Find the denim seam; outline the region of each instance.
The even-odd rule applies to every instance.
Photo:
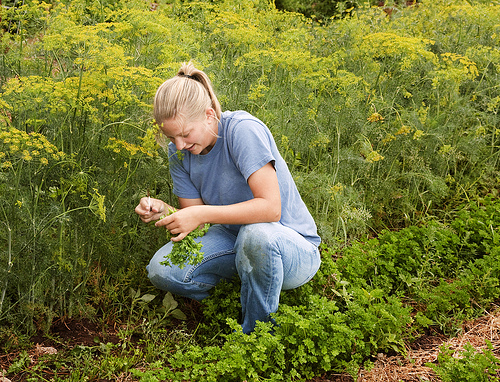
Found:
[[[281,252],[278,244],[282,244],[282,239],[281,241],[282,236],[280,233],[276,233],[270,238],[270,242],[274,243],[273,246],[273,252],[274,250],[276,254],[277,252],[281,258]],[[271,280],[265,294],[265,302],[267,307],[269,307],[271,293],[271,289],[274,284],[275,276],[275,272],[272,272],[270,276]],[[270,258],[271,267],[270,267],[272,271],[274,271],[276,264],[276,256],[269,256]],[[269,314],[272,312],[267,312],[265,313]],[[282,290],[281,289],[282,285],[280,288],[280,292]],[[275,237],[277,237],[276,241]]]

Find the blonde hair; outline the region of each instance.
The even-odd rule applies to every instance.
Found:
[[[214,109],[217,119],[221,118],[221,106],[213,90],[211,82],[207,75],[203,71],[196,69],[192,63],[183,63],[176,76],[165,81],[157,90],[154,100],[154,116],[156,123],[160,124],[164,121],[181,117],[187,121],[194,121],[202,117],[208,108]]]

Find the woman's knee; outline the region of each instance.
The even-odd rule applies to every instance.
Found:
[[[241,250],[249,252],[258,252],[267,249],[272,241],[272,223],[257,223],[255,224],[245,225],[241,227],[235,245],[236,250]]]
[[[236,256],[236,264],[239,271],[249,272],[256,268],[265,267],[270,260],[269,254],[273,251],[272,229],[270,225],[271,223],[259,223],[255,224],[247,225],[241,227],[235,246]]]
[[[168,253],[171,248],[171,242],[157,252],[150,261],[146,268],[148,275],[148,277],[153,285],[160,289],[174,293],[178,293],[176,286],[183,283],[183,278],[179,268],[161,264],[165,259],[165,253]]]

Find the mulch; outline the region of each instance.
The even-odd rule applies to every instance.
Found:
[[[419,382],[423,381],[436,382],[441,381],[427,364],[436,363],[441,346],[445,346],[453,351],[453,357],[461,358],[465,344],[470,344],[478,351],[488,350],[487,341],[493,346],[493,354],[500,359],[500,308],[494,312],[475,320],[466,322],[463,326],[461,334],[451,339],[442,335],[426,336],[408,346],[406,356],[387,356],[380,354],[373,367],[369,372],[362,372],[357,382]]]

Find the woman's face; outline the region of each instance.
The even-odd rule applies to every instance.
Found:
[[[208,108],[203,117],[195,121],[185,121],[185,119],[180,117],[163,121],[163,123],[160,127],[165,136],[173,142],[178,150],[187,150],[195,155],[206,154],[211,150],[217,141],[218,125],[217,121],[214,117],[214,111]]]

